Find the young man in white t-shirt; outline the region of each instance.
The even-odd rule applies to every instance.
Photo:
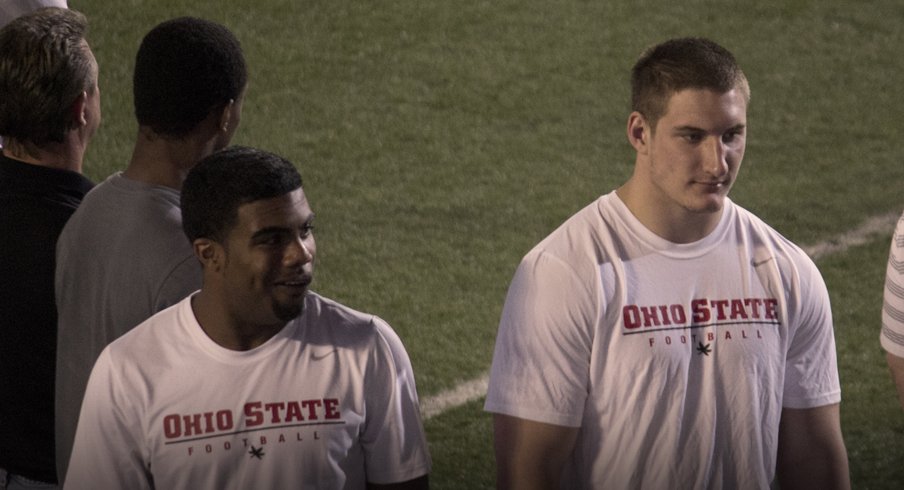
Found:
[[[204,158],[186,177],[181,196],[183,226],[203,269],[203,289],[156,315],[110,344],[100,355],[88,383],[64,488],[126,488],[211,489],[216,488],[427,489],[430,463],[410,361],[399,338],[382,319],[346,307],[309,291],[316,251],[313,233],[313,214],[294,166],[279,156],[249,148],[234,147]]]
[[[777,476],[782,488],[849,488],[848,464],[839,421],[840,390],[828,293],[815,264],[796,246],[726,197],[736,178],[745,149],[749,92],[747,80],[731,53],[707,39],[689,38],[669,40],[645,52],[632,72],[632,112],[628,118],[627,137],[637,153],[634,173],[624,185],[587,206],[534,248],[523,260],[512,280],[499,328],[485,409],[494,413],[498,488],[768,488]]]

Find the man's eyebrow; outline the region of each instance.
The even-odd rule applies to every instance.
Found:
[[[701,128],[697,127],[688,125],[684,126],[680,126],[673,128],[673,132],[689,133],[696,132],[706,132]]]
[[[251,238],[256,239],[264,236],[282,234],[288,233],[292,230],[286,227],[276,226],[270,226],[261,229],[252,234]]]
[[[267,235],[292,232],[290,227],[276,226],[269,226],[261,229],[252,234],[252,238]],[[313,221],[315,216],[312,212],[308,217],[303,224],[308,227]]]
[[[689,125],[680,126],[673,128],[672,132],[679,133],[695,133],[702,132],[708,132],[702,128],[697,127]],[[728,128],[726,132],[736,131],[740,131],[746,129],[746,123],[740,123],[735,125]]]

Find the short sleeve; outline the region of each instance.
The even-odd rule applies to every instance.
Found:
[[[574,427],[580,426],[590,385],[589,378],[593,333],[599,307],[598,287],[591,277],[583,276],[562,260],[548,253],[533,251],[521,262],[510,285],[498,330],[485,407],[487,411],[550,424]]]
[[[841,398],[841,394],[832,316],[829,295],[823,279],[816,266],[808,257],[802,256],[792,268],[798,272],[790,289],[793,296],[788,300],[794,305],[796,314],[790,318],[793,323],[786,362],[783,402],[783,407],[798,409],[809,408],[838,403]]]
[[[90,376],[81,411],[73,449],[65,481],[65,489],[86,489],[109,488],[149,489],[153,487],[150,471],[145,465],[143,437],[140,433],[142,426],[134,410],[133,402],[123,390],[123,383],[111,361],[110,348],[101,353]]]
[[[414,375],[409,358],[398,335],[382,320],[375,318],[376,342],[373,356],[370,361],[365,382],[367,405],[366,425],[360,441],[364,450],[367,479],[368,483],[383,484],[403,482],[428,474],[430,469],[430,458],[420,414]]]

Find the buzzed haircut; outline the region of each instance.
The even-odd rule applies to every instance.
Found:
[[[97,75],[89,48],[85,40],[88,24],[84,15],[73,10],[50,7],[37,10],[14,20],[0,30],[0,135],[40,147],[52,142],[62,142],[67,131],[76,127],[76,123],[70,111],[71,106],[83,92],[91,92],[95,89]]]
[[[293,164],[281,156],[251,147],[233,146],[207,156],[191,169],[183,185],[181,196],[181,203],[184,233],[192,243],[198,238],[207,238],[222,243],[237,220],[238,208],[245,203],[282,196],[302,187],[301,176]]]
[[[633,67],[631,81],[632,94],[631,98],[632,110],[641,113],[653,128],[666,111],[668,101],[673,94],[684,89],[708,89],[722,94],[736,88],[740,89],[749,102],[750,92],[746,77],[732,54],[725,48],[710,40],[703,38],[679,38],[666,41],[647,49]]]
[[[190,17],[182,17],[166,21],[153,28],[144,38],[137,53],[133,80],[135,114],[139,124],[150,128],[159,135],[180,138],[189,134],[213,111],[222,109],[230,102],[238,99],[247,82],[246,62],[238,39],[224,26],[211,21]]]

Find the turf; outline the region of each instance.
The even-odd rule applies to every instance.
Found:
[[[319,223],[316,290],[354,307],[381,315],[397,329],[410,352],[422,397],[484,373],[489,366],[497,321],[508,282],[521,255],[567,217],[629,176],[634,158],[624,136],[630,66],[644,47],[671,36],[709,36],[731,49],[744,67],[752,86],[747,157],[732,197],[800,244],[816,243],[852,228],[864,219],[904,207],[904,153],[897,141],[902,126],[901,87],[904,4],[891,0],[859,4],[838,0],[690,1],[668,4],[646,0],[474,1],[135,0],[70,0],[70,5],[86,13],[92,21],[90,39],[100,63],[104,122],[89,150],[86,173],[97,181],[126,166],[136,128],[131,115],[130,73],[140,37],[159,21],[179,15],[199,15],[227,24],[243,42],[251,73],[242,124],[234,142],[279,152],[298,164]],[[833,297],[845,401],[841,407],[855,488],[901,488],[902,413],[896,406],[877,340],[886,239],[821,261]],[[437,417],[426,424],[434,460],[433,488],[477,488],[493,486],[490,424],[478,401]]]

